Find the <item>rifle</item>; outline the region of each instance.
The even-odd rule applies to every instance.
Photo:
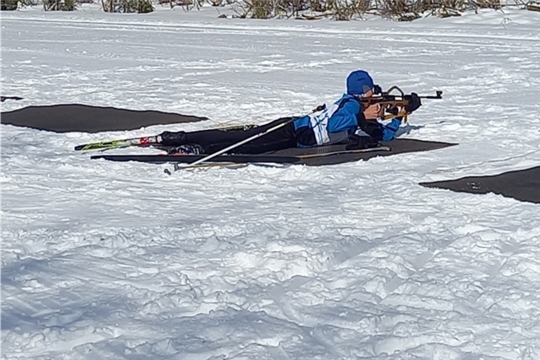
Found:
[[[378,120],[388,120],[397,117],[402,117],[405,124],[407,122],[409,113],[405,110],[405,106],[408,105],[412,97],[412,94],[406,94],[397,86],[393,86],[386,91],[382,91],[379,85],[375,85],[373,92],[374,95],[369,98],[361,98],[360,100],[363,110],[373,104],[379,104],[380,106]],[[437,90],[435,96],[417,96],[421,99],[442,99],[442,91]],[[326,104],[323,104],[312,110],[314,112],[318,112],[326,109]],[[399,95],[392,95],[391,91],[398,91]]]
[[[377,84],[374,90],[374,95],[369,98],[361,99],[362,106],[365,108],[373,104],[380,104],[379,117],[381,119],[389,119],[395,117],[403,117],[404,123],[407,123],[409,113],[404,109],[409,103],[412,97],[412,94],[406,94],[397,86],[393,86],[384,92]],[[421,99],[442,99],[442,91],[437,90],[435,96],[417,96]],[[394,91],[400,92],[398,94],[394,95],[390,93]]]

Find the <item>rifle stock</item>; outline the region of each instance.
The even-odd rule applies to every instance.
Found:
[[[369,98],[361,99],[362,107],[366,108],[371,105],[376,104],[380,104],[379,117],[381,119],[389,119],[395,117],[403,117],[405,123],[409,114],[404,108],[409,104],[413,94],[406,94],[397,86],[393,86],[385,92],[381,92]],[[437,90],[435,95],[423,96],[417,96],[421,99],[442,99],[442,91]],[[398,94],[390,94],[394,91],[400,92]]]

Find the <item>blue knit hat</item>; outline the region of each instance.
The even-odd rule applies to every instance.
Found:
[[[367,71],[361,70],[351,72],[347,78],[347,93],[350,95],[362,95],[368,91],[374,89],[374,84],[373,80]]]

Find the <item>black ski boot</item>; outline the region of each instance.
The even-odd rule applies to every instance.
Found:
[[[199,145],[195,144],[187,144],[179,146],[169,149],[167,152],[168,155],[194,155],[203,154],[204,152],[203,148]]]
[[[161,141],[160,144],[166,146],[176,146],[185,145],[186,143],[186,134],[184,131],[174,132],[165,131],[159,135],[161,137]]]

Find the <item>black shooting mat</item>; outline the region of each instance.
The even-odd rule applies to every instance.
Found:
[[[11,125],[61,133],[68,132],[81,132],[96,133],[110,131],[134,130],[155,125],[163,125],[179,123],[188,123],[208,120],[204,117],[192,116],[156,111],[141,111],[122,109],[111,107],[100,107],[76,104],[61,104],[49,106],[32,106],[8,112],[1,112],[1,123]]]
[[[457,179],[432,182],[423,182],[419,184],[425,187],[444,189],[475,194],[483,194],[492,193],[522,201],[534,203],[540,203],[540,166],[527,169],[507,172],[491,176],[476,176],[465,177]]]

